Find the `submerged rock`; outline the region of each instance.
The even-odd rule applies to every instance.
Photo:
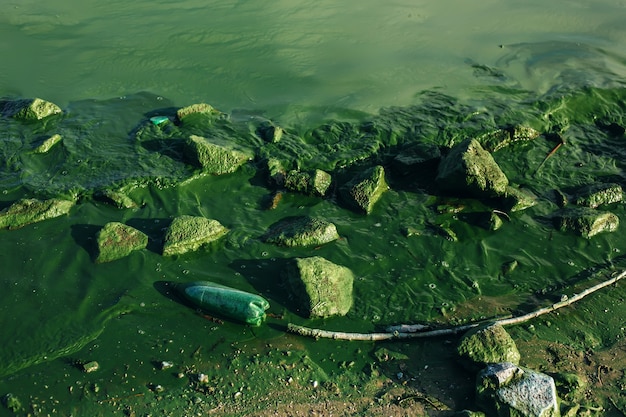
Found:
[[[310,171],[300,171],[292,170],[287,173],[284,179],[284,186],[287,190],[301,193],[313,196],[325,196],[332,182],[332,178],[331,175],[324,171],[318,169]]]
[[[325,244],[338,239],[339,235],[334,224],[319,218],[312,218],[305,215],[300,217],[288,217],[272,225],[269,230],[263,237],[266,242],[289,247],[300,247]]]
[[[186,159],[191,163],[202,168],[207,173],[218,175],[235,172],[240,166],[252,159],[254,155],[251,151],[246,151],[236,148],[231,144],[220,139],[214,138],[209,139],[195,135],[191,135],[185,143],[184,152]]]
[[[383,166],[375,166],[359,174],[350,181],[341,187],[340,192],[343,200],[349,207],[361,212],[368,214],[372,211],[373,207],[385,191],[389,188],[385,180],[385,172]]]
[[[50,137],[46,139],[38,146],[32,151],[35,153],[47,153],[51,148],[62,140],[62,139],[61,135],[57,134],[55,134]]]
[[[343,266],[337,265],[321,257],[294,258],[286,270],[288,282],[296,298],[300,303],[303,311],[307,317],[327,317],[337,315],[345,315],[350,310],[353,300],[352,293],[354,276],[350,270]]]
[[[503,326],[496,324],[491,324],[473,329],[469,331],[461,338],[457,347],[457,351],[460,360],[464,367],[471,371],[478,371],[482,369],[487,365],[492,363],[509,362],[518,365],[520,360],[520,354],[515,343]]]
[[[96,237],[98,252],[96,259],[96,263],[103,263],[119,259],[127,256],[134,251],[146,248],[148,241],[148,236],[142,232],[130,226],[117,222],[110,222],[105,225],[98,233]]]
[[[604,211],[600,211],[589,208],[579,207],[574,208],[565,208],[554,214],[554,220],[557,228],[562,231],[572,231],[586,238],[590,238],[602,232],[612,232],[618,229],[619,223],[619,217],[612,213]]]
[[[62,109],[54,103],[38,98],[26,99],[12,101],[0,102],[0,106],[3,115],[22,120],[40,120],[49,116],[62,113]]]
[[[43,200],[33,199],[21,199],[0,212],[0,228],[16,229],[29,224],[60,216],[68,213],[75,204],[75,201],[56,199]]]
[[[623,200],[623,192],[622,187],[618,184],[591,184],[593,185],[586,186],[578,190],[574,202],[575,204],[592,208],[598,207],[602,205],[610,204],[619,202]]]
[[[163,254],[165,256],[177,255],[182,254],[199,249],[202,246],[215,241],[227,234],[229,230],[216,220],[200,217],[186,215],[182,215],[174,219],[168,228],[164,237]]]
[[[436,181],[441,188],[446,191],[480,198],[485,197],[496,197],[505,195],[509,181],[489,152],[483,149],[479,142],[474,139],[469,139],[452,148],[448,154],[444,157],[439,165]]]
[[[559,417],[558,399],[553,378],[544,374],[519,367],[511,363],[506,362],[489,365],[477,375],[477,403],[489,416],[524,417]]]

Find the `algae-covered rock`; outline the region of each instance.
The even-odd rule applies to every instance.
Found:
[[[536,196],[527,190],[511,186],[507,186],[505,189],[505,193],[502,198],[502,202],[503,208],[507,211],[514,212],[523,210],[527,208],[533,207],[537,203]]]
[[[21,402],[17,396],[11,393],[8,393],[2,397],[2,403],[7,409],[16,414],[21,412],[24,408]]]
[[[222,140],[215,138],[209,139],[195,135],[191,135],[185,143],[184,152],[185,156],[189,162],[202,168],[205,172],[218,175],[234,172],[242,165],[253,158],[253,152],[238,149]]]
[[[476,391],[477,397],[477,403],[489,416],[514,417],[559,417],[558,399],[554,381],[550,376],[537,372],[519,367],[511,363],[506,362],[489,365],[478,374]]]
[[[441,158],[441,151],[437,145],[428,143],[419,142],[403,149],[396,155],[392,161],[392,168],[394,172],[403,175],[407,175],[416,172],[425,172],[429,171],[436,172],[437,166]]]
[[[137,207],[137,203],[132,199],[128,195],[122,191],[118,191],[109,189],[105,189],[95,193],[94,196],[97,199],[112,205],[118,208],[123,209],[129,209]]]
[[[380,198],[385,191],[389,188],[385,180],[385,172],[383,166],[374,166],[359,174],[350,181],[342,186],[340,192],[343,201],[351,208],[369,215],[372,210],[374,205]]]
[[[450,151],[440,162],[436,179],[437,183],[444,191],[477,197],[495,197],[505,195],[508,184],[507,178],[489,152],[485,151],[476,139],[469,139],[450,149]]]
[[[272,225],[268,231],[263,237],[266,242],[289,247],[300,247],[325,244],[338,239],[339,237],[336,227],[333,223],[317,218],[313,218],[306,216],[288,217]]]
[[[520,355],[515,343],[503,326],[496,324],[479,327],[468,331],[461,339],[457,347],[457,352],[460,360],[464,367],[471,371],[478,371],[491,363],[510,362],[516,365],[519,363]]]
[[[268,179],[271,184],[280,187],[284,185],[287,172],[284,166],[283,162],[278,159],[274,158],[270,158],[265,160],[264,161],[266,170],[268,175]]]
[[[221,115],[221,112],[217,110],[210,105],[205,103],[197,103],[178,109],[176,114],[178,121],[184,121],[185,118],[191,115],[203,115],[212,116]]]
[[[317,169],[315,170],[302,172],[294,170],[288,172],[284,179],[284,186],[287,190],[301,193],[313,196],[325,196],[332,182],[332,176],[324,171]]]
[[[68,213],[75,204],[75,201],[56,199],[43,200],[33,199],[21,199],[0,212],[0,229],[6,228],[15,229],[22,227],[29,224],[60,216]]]
[[[286,271],[289,284],[296,298],[300,302],[303,311],[307,317],[327,317],[337,315],[345,315],[350,310],[353,300],[352,293],[354,276],[348,268],[333,263],[321,257],[310,257],[308,258],[297,258],[292,261]]]
[[[585,186],[577,191],[574,203],[578,205],[593,208],[603,205],[615,203],[619,202],[623,200],[623,192],[622,187],[618,184],[591,184],[593,185]]]
[[[134,251],[144,249],[148,243],[148,236],[142,232],[130,226],[117,222],[109,222],[97,234],[96,239],[98,251],[96,259],[96,263],[103,263],[119,259],[127,256]]]
[[[58,134],[55,134],[46,139],[38,146],[32,151],[35,153],[46,153],[55,145],[61,141],[62,137]]]
[[[257,132],[260,137],[267,142],[271,143],[275,143],[279,142],[283,135],[284,131],[281,127],[274,124],[270,122],[264,122],[257,128]]]
[[[168,256],[182,254],[199,249],[202,246],[208,244],[217,240],[226,234],[229,230],[216,220],[200,217],[186,215],[182,215],[174,219],[168,228],[164,238],[163,255]]]
[[[500,129],[487,133],[476,138],[476,139],[484,149],[490,152],[495,152],[518,142],[530,141],[541,135],[541,133],[533,128],[526,126],[516,125],[504,129]]]
[[[38,98],[26,99],[12,101],[0,102],[0,106],[3,115],[22,120],[40,120],[49,116],[62,113],[62,109],[54,103]]]
[[[602,232],[612,232],[618,229],[619,223],[619,218],[615,214],[608,212],[595,210],[590,208],[580,207],[574,208],[565,208],[554,214],[554,220],[557,228],[562,231],[572,231],[586,238],[590,238]]]
[[[497,214],[493,212],[483,213],[478,217],[478,224],[482,227],[486,229],[491,231],[495,231],[501,228],[504,223],[501,217]]]

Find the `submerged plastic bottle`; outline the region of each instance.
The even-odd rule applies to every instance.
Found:
[[[181,296],[193,304],[209,312],[256,326],[258,326],[265,320],[266,316],[265,310],[269,309],[269,302],[261,296],[221,285],[208,281],[196,281],[196,282],[176,284],[175,288]]]

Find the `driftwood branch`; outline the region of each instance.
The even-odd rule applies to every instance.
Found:
[[[478,322],[469,324],[434,330],[420,331],[429,328],[429,326],[421,325],[399,325],[393,327],[394,331],[377,333],[353,333],[333,331],[310,328],[289,323],[287,329],[289,332],[305,336],[317,338],[326,338],[340,340],[363,341],[378,341],[400,339],[406,339],[425,338],[452,335],[469,330],[484,323],[485,322]],[[520,316],[495,319],[490,322],[504,326],[523,323],[540,316],[570,305],[595,292],[603,288],[616,283],[620,280],[626,277],[626,271],[622,271],[611,278],[589,288],[571,297],[551,305]]]

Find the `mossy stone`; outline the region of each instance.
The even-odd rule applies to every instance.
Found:
[[[14,203],[0,212],[0,229],[4,228],[15,229],[22,227],[26,225],[67,214],[75,204],[75,201],[58,199],[41,200],[35,199],[23,199]]]
[[[389,188],[385,180],[385,172],[383,166],[374,166],[355,176],[353,179],[342,186],[340,190],[341,196],[345,203],[351,208],[362,213],[369,214],[372,210],[375,204],[380,198],[384,192],[388,190]]]
[[[209,104],[205,103],[197,103],[178,109],[176,114],[178,121],[183,121],[187,117],[191,115],[206,115],[210,116],[215,115],[219,115],[222,113],[217,110]]]
[[[301,193],[313,196],[325,196],[331,184],[332,180],[331,175],[324,171],[318,169],[310,171],[300,171],[292,170],[287,173],[284,180],[284,186],[287,190]]]
[[[218,240],[230,231],[216,220],[200,217],[184,215],[174,218],[174,219],[168,228],[164,238],[163,255],[168,256],[182,254],[199,249],[202,246]]]
[[[452,148],[448,154],[442,159],[439,165],[436,180],[437,184],[445,191],[480,198],[505,196],[509,180],[493,158],[490,153],[483,149],[479,142],[474,139],[468,139]]]
[[[49,116],[62,113],[62,109],[54,103],[38,98],[27,99],[5,102],[3,106],[2,113],[16,119],[28,121],[40,120]]]
[[[565,208],[554,214],[554,218],[557,228],[562,231],[572,231],[583,237],[588,239],[602,232],[612,232],[618,229],[619,223],[619,217],[612,213],[604,211],[600,211],[589,208],[581,207],[575,208]]]
[[[237,149],[231,144],[219,139],[215,138],[210,139],[195,135],[191,135],[185,142],[184,152],[185,156],[189,162],[199,167],[204,171],[211,174],[220,175],[234,172],[242,165],[253,158],[253,152]]]
[[[457,347],[457,351],[461,364],[467,369],[474,372],[484,368],[488,364],[492,363],[509,362],[518,365],[520,360],[520,354],[515,343],[504,327],[498,324],[490,324],[492,325],[483,326],[470,330],[461,338]]]
[[[608,204],[616,203],[623,200],[623,188],[618,184],[593,184],[579,189],[575,198],[575,204],[582,206],[593,208]]]
[[[272,225],[268,231],[263,237],[266,242],[289,247],[302,247],[325,244],[338,239],[339,235],[334,224],[323,219],[304,216],[298,217],[288,217]]]
[[[46,139],[38,146],[32,151],[35,153],[46,153],[55,145],[60,142],[61,142],[62,138],[60,134],[55,134]]]
[[[148,236],[142,232],[130,226],[117,222],[109,222],[97,234],[96,239],[98,250],[98,254],[96,259],[96,263],[103,263],[119,259],[127,256],[134,251],[144,249],[148,243]]]
[[[536,197],[529,191],[515,187],[511,186],[506,186],[504,195],[502,199],[503,205],[503,209],[510,212],[514,212],[523,210],[534,206],[537,204]]]
[[[310,318],[316,317],[320,318],[338,315],[342,316],[348,313],[353,303],[353,297],[352,293],[354,277],[350,269],[333,263],[321,257],[293,258],[286,271],[288,281],[296,298],[300,303],[304,314]]]

